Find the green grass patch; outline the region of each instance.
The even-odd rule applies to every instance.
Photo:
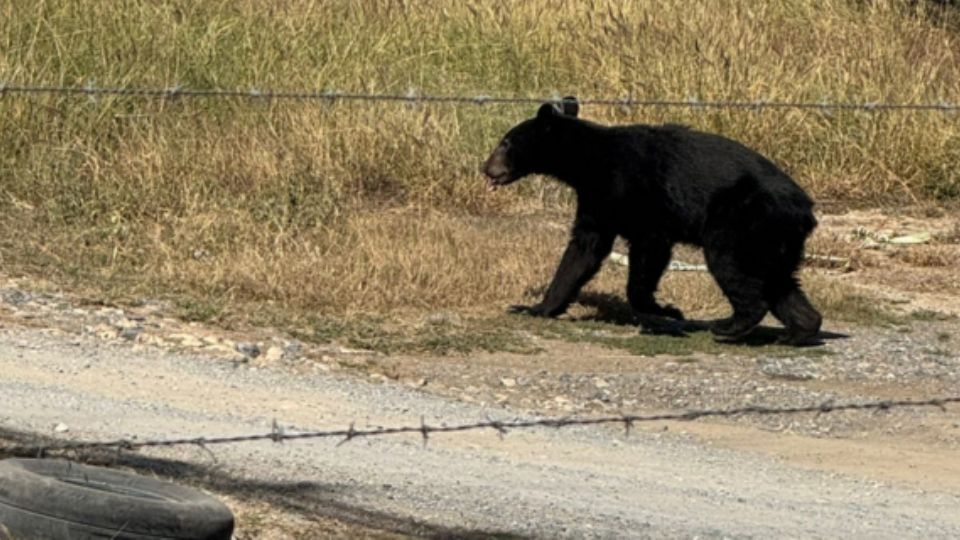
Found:
[[[909,313],[909,318],[915,321],[926,322],[955,320],[957,316],[953,314],[940,312],[938,311],[926,309],[921,309],[919,310],[915,310]]]
[[[611,322],[535,318],[517,315],[501,315],[490,317],[466,318],[455,323],[404,323],[377,316],[363,316],[344,319],[314,318],[307,325],[294,333],[298,338],[317,343],[336,343],[344,346],[390,354],[462,355],[480,352],[501,352],[521,354],[537,354],[543,352],[547,341],[592,344],[638,356],[667,355],[685,357],[695,354],[766,355],[821,354],[822,348],[794,348],[774,344],[780,331],[762,326],[743,343],[729,344],[716,342],[710,332],[701,327],[679,335],[661,335],[642,333],[638,327]]]
[[[908,323],[910,318],[906,315],[897,312],[890,302],[860,294],[819,295],[816,304],[828,320],[835,320],[871,326],[883,326],[904,325]]]

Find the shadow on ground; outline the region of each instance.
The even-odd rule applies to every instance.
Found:
[[[438,526],[411,519],[354,507],[345,501],[351,493],[363,488],[341,484],[325,484],[313,482],[293,482],[269,481],[246,478],[225,469],[222,464],[217,463],[211,452],[211,464],[201,464],[169,459],[150,457],[131,452],[97,450],[50,456],[93,465],[128,468],[145,475],[155,475],[173,482],[196,487],[229,496],[242,502],[264,502],[283,511],[299,514],[309,520],[311,516],[355,524],[366,528],[403,535],[439,539],[518,539],[526,537],[504,532],[471,530]],[[0,427],[0,459],[15,457],[36,458],[38,451],[10,450],[11,447],[40,447],[58,442],[50,438]]]
[[[610,293],[586,292],[579,295],[578,302],[582,305],[596,309],[596,313],[582,319],[622,326],[637,326],[638,322],[629,305],[618,296]],[[708,332],[713,321],[707,320],[684,320],[680,321],[653,316],[640,323],[643,333],[652,335],[671,336],[680,338],[687,337],[694,333]],[[728,345],[735,346],[762,347],[776,344],[785,331],[782,327],[773,327],[760,325],[746,337]],[[849,335],[825,331],[821,331],[817,341],[805,346],[819,346],[830,340],[849,338]]]

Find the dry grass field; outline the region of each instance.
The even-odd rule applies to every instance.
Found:
[[[329,320],[375,320],[381,329],[446,309],[480,319],[498,314],[547,280],[562,250],[571,202],[563,188],[539,178],[497,193],[486,192],[477,167],[506,128],[535,111],[534,105],[423,104],[215,99],[162,99],[10,94],[0,98],[0,265],[6,273],[31,276],[111,303],[158,297],[172,301],[185,317],[228,323],[269,324],[337,337]],[[14,0],[0,5],[0,82],[28,84],[344,91],[465,95],[621,97],[684,99],[939,103],[960,101],[960,16],[931,2],[800,0],[767,3],[741,0],[620,2],[394,0],[85,2]],[[599,122],[680,122],[742,140],[770,156],[820,199],[844,208],[881,205],[950,206],[960,197],[960,123],[955,113],[625,108],[586,106],[582,115]],[[696,316],[726,309],[707,275],[678,273],[665,279],[662,295]],[[869,308],[831,281],[810,275],[812,293],[832,318]],[[593,290],[622,294],[624,271],[606,269]]]

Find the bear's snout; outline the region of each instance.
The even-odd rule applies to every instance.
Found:
[[[502,185],[509,182],[510,172],[511,171],[506,158],[506,150],[501,146],[494,150],[494,151],[482,166],[482,171],[488,178],[488,185],[493,188],[499,185]]]

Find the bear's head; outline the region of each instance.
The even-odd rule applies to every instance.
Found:
[[[556,151],[553,134],[557,129],[559,123],[566,119],[578,117],[579,105],[577,97],[569,96],[562,99],[559,103],[553,102],[544,103],[539,109],[536,116],[520,123],[508,131],[483,165],[482,170],[488,180],[488,188],[493,189],[514,182],[530,174],[547,172],[544,168]]]

